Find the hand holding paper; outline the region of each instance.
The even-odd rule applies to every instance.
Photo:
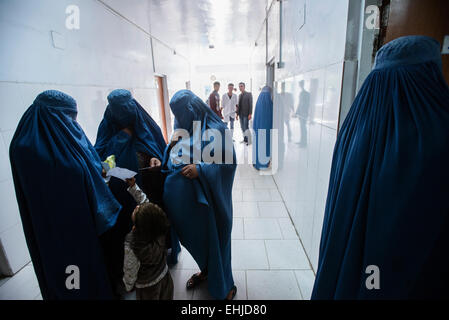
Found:
[[[129,170],[125,168],[116,167],[111,169],[107,172],[107,176],[112,176],[121,179],[121,180],[126,181],[126,179],[130,179],[134,177],[137,173],[133,171]]]

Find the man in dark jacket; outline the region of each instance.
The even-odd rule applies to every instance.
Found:
[[[249,119],[250,121],[252,116],[252,112],[253,98],[250,92],[245,91],[245,83],[239,83],[239,88],[241,92],[239,96],[238,109],[238,116],[240,119],[240,123],[244,137],[243,143],[249,144],[248,136],[250,135],[249,129]]]
[[[207,101],[207,103],[212,110],[218,115],[220,119],[223,119],[222,110],[220,103],[220,96],[218,92],[220,88],[220,83],[217,81],[213,83],[214,89],[210,95]]]

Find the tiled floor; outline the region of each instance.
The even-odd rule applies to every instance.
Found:
[[[238,291],[236,298],[240,300],[251,299],[275,299],[282,300],[309,299],[314,281],[314,275],[309,262],[272,176],[261,176],[251,165],[240,164],[237,169],[233,191],[234,219],[232,237],[232,257],[233,275]],[[34,272],[30,263],[12,278],[0,280],[0,300],[7,299],[41,299]],[[185,283],[192,274],[198,271],[197,265],[187,250],[183,248],[179,259],[179,263],[170,270],[175,284],[175,299],[210,299],[206,283],[191,291],[185,290]],[[236,143],[236,149],[239,154],[244,151],[243,145]],[[131,293],[126,299],[134,299],[135,295]]]
[[[260,176],[257,171],[246,165],[238,165],[233,192],[234,214],[232,237],[232,262],[234,279],[238,289],[237,299],[241,300],[250,299],[275,299],[284,300],[309,299],[314,281],[314,274],[310,267],[309,261],[303,249],[278,190],[271,176]],[[185,290],[185,283],[192,274],[198,271],[196,264],[188,252],[183,248],[179,263],[171,270],[177,289],[175,293],[175,299],[212,299],[207,291],[206,283],[192,291]]]
[[[42,298],[37,280],[32,264],[30,263],[23,268],[17,273],[13,277],[7,278],[0,280],[0,300],[41,300]]]

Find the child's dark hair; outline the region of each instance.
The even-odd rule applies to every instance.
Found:
[[[164,212],[160,207],[153,203],[145,203],[140,205],[138,209],[135,214],[134,220],[134,224],[135,228],[133,232],[133,241],[135,245],[140,246],[155,242],[158,238],[167,234],[170,224]]]

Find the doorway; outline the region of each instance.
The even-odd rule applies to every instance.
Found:
[[[155,78],[159,107],[160,120],[162,133],[164,138],[165,142],[168,143],[169,136],[171,135],[171,120],[169,108],[168,96],[167,81],[166,76],[162,75],[156,75]]]
[[[275,63],[273,58],[267,65],[267,72],[266,85],[270,87],[272,89],[271,92],[273,92],[275,76]]]

